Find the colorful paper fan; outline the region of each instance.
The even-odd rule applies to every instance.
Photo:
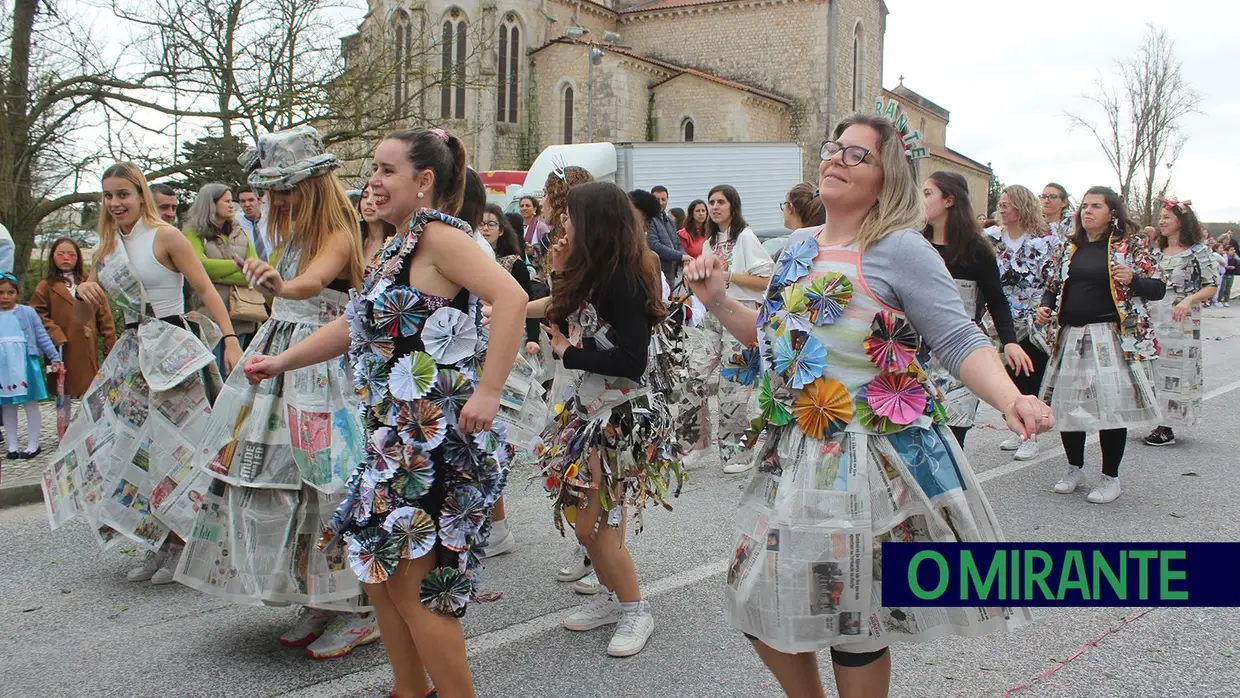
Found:
[[[388,390],[393,398],[407,402],[419,399],[426,396],[437,376],[438,369],[431,356],[423,352],[414,352],[398,359],[392,368],[388,381]]]
[[[821,440],[845,428],[852,419],[854,412],[852,400],[843,384],[835,379],[819,377],[804,387],[794,401],[792,410],[798,424],[805,433],[813,438]]]
[[[354,356],[360,356],[373,355],[385,361],[391,358],[394,350],[394,342],[392,337],[369,326],[362,326],[353,331],[351,325],[351,350]]]
[[[802,314],[807,312],[807,286],[799,284],[795,284],[790,286],[785,287],[781,293],[781,297],[783,302],[783,310],[790,315]]]
[[[811,321],[818,326],[832,324],[842,316],[844,310],[850,302],[853,294],[852,282],[845,276],[837,272],[828,272],[810,284],[807,291],[808,314]]]
[[[446,567],[438,567],[428,572],[421,583],[420,600],[432,612],[451,617],[459,617],[463,615],[473,591],[473,585],[467,577],[457,569]]]
[[[366,353],[355,363],[354,372],[354,383],[356,391],[363,404],[370,406],[376,405],[385,393],[389,376],[389,372],[385,362],[375,354]]]
[[[768,422],[777,426],[783,426],[792,421],[793,416],[789,408],[774,395],[770,374],[764,373],[760,382],[760,388],[758,400],[762,415]]]
[[[457,429],[451,429],[444,440],[443,444],[443,459],[446,464],[459,474],[467,478],[471,477],[481,455],[476,448],[470,436],[461,434]]]
[[[776,340],[774,347],[774,367],[794,389],[800,389],[822,375],[827,363],[827,351],[824,345],[811,334],[800,330],[790,330]]]
[[[723,379],[747,386],[753,385],[761,373],[762,363],[760,354],[757,347],[743,349],[741,353],[735,353],[725,362],[721,372]]]
[[[390,479],[400,465],[403,458],[403,449],[404,445],[395,431],[390,427],[384,426],[375,430],[372,436],[371,449],[375,455],[375,466],[367,469],[364,478],[373,485]]]
[[[477,340],[477,330],[472,320],[466,314],[455,308],[444,307],[435,311],[425,323],[421,336],[426,351],[437,363],[451,365],[459,362],[475,353]]]
[[[877,312],[871,324],[871,333],[864,341],[864,351],[875,366],[884,371],[892,371],[901,372],[907,369],[915,357],[919,341],[918,335],[908,322],[886,310]]]
[[[393,499],[391,492],[383,483],[374,488],[373,500],[371,504],[371,515],[378,515],[385,514],[391,511],[396,507],[396,503]]]
[[[374,526],[363,529],[348,538],[348,559],[350,566],[362,583],[376,584],[386,581],[397,566],[400,556],[399,543],[379,528]]]
[[[390,513],[382,525],[400,548],[400,557],[404,559],[416,559],[430,553],[436,541],[436,530],[434,521],[428,513],[421,508],[406,506],[397,509]]]
[[[765,326],[771,319],[776,317],[783,308],[784,301],[782,293],[784,287],[774,283],[768,288],[766,296],[759,310],[759,314],[757,323],[759,327]]]
[[[743,435],[743,444],[746,449],[752,449],[757,443],[762,433],[765,429],[767,425],[767,419],[760,415],[750,421]]]
[[[487,514],[482,495],[475,487],[468,485],[458,485],[451,490],[445,499],[440,516],[440,539],[444,546],[451,550],[459,552],[468,549],[470,539],[476,536]]]
[[[775,283],[782,285],[798,281],[810,271],[819,251],[816,238],[808,237],[786,248],[781,256],[773,279]]]
[[[867,385],[867,403],[876,415],[886,418],[897,425],[906,426],[922,415],[926,407],[926,395],[924,387],[913,377],[907,374],[886,372],[878,375]]]
[[[426,398],[442,410],[450,425],[456,425],[458,415],[460,410],[472,396],[474,391],[471,383],[461,372],[450,369],[439,370]]]
[[[410,443],[415,444],[429,451],[439,446],[444,440],[447,430],[446,420],[441,410],[428,400],[418,400],[401,406],[396,415],[396,422],[403,439]]]
[[[394,337],[401,336],[414,336],[427,316],[427,307],[419,293],[407,286],[400,285],[388,288],[381,293],[375,302],[372,314],[376,330]]]
[[[934,398],[929,398],[926,402],[925,414],[930,417],[936,423],[946,425],[949,418],[946,408],[942,402]]]
[[[868,402],[868,386],[863,386],[857,393],[854,400],[855,413],[859,423],[865,429],[878,434],[884,434],[898,431],[902,428],[888,419],[875,414]]]

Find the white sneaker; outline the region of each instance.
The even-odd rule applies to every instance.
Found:
[[[592,564],[586,561],[583,556],[578,555],[573,562],[561,568],[558,572],[556,578],[560,582],[574,582],[581,579],[593,571]]]
[[[627,657],[635,655],[644,648],[654,629],[654,619],[648,602],[642,600],[639,610],[631,612],[625,612],[620,619],[614,634],[608,646],[607,653],[614,657]]]
[[[1120,496],[1121,492],[1120,481],[1118,477],[1111,477],[1103,474],[1100,481],[1091,491],[1087,496],[1087,501],[1098,504],[1104,504],[1112,502]]]
[[[179,560],[185,546],[177,545],[170,545],[163,561],[159,568],[150,578],[151,585],[164,585],[174,583],[174,575],[179,563]]]
[[[1021,439],[1019,435],[1013,434],[999,445],[1001,451],[1017,451],[1025,442]]]
[[[1054,493],[1067,494],[1073,493],[1077,489],[1085,484],[1085,478],[1082,468],[1070,465],[1064,475],[1053,487]]]
[[[707,449],[699,449],[691,452],[682,457],[681,463],[683,469],[688,470],[695,469],[702,466],[707,457]]]
[[[618,622],[624,614],[614,593],[599,594],[599,595],[564,619],[563,624],[566,629],[573,631],[588,631],[606,625]]]
[[[127,580],[131,582],[142,582],[150,580],[161,567],[168,553],[167,548],[165,547],[156,552],[147,552],[142,565],[129,571],[126,576]]]
[[[515,537],[505,520],[493,521],[489,540],[484,552],[484,558],[490,558],[508,553],[515,549],[516,545]]]
[[[581,595],[594,595],[600,592],[600,586],[595,572],[593,570],[587,575],[573,584],[573,591]]]
[[[308,645],[321,636],[326,627],[336,614],[332,611],[302,607],[294,626],[279,637],[280,644],[286,647],[300,647]]]
[[[1036,438],[1032,438],[1022,442],[1014,455],[1014,460],[1026,461],[1034,459],[1038,455],[1039,447]]]
[[[753,463],[752,459],[729,464],[724,466],[723,471],[726,474],[739,474],[748,471],[753,467]]]
[[[323,630],[321,635],[306,647],[305,654],[314,660],[322,660],[347,656],[356,648],[375,642],[381,637],[374,613],[337,613]]]

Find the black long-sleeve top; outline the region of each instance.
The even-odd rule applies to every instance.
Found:
[[[1118,322],[1119,316],[1111,291],[1111,283],[1109,265],[1109,240],[1105,238],[1079,245],[1072,256],[1060,311],[1060,323],[1066,326],[1082,327],[1089,324]],[[1135,273],[1129,287],[1133,294],[1154,302],[1165,297],[1166,287],[1163,281],[1148,278]],[[1041,304],[1052,308],[1056,300],[1054,293],[1049,289],[1043,296]]]
[[[510,273],[526,293],[530,300],[534,300],[534,295],[532,291],[532,284],[528,268],[522,259],[517,259],[513,264]],[[526,323],[526,341],[538,343],[540,339],[540,321],[537,319],[528,319]]]
[[[562,358],[565,368],[640,381],[646,371],[652,327],[647,308],[649,303],[643,288],[625,273],[619,271],[609,282],[599,285],[591,301],[601,320],[611,327],[606,339],[612,344],[611,348],[603,349],[591,338],[584,339],[582,347],[568,347]],[[561,331],[567,333],[567,324],[562,322]]]
[[[991,315],[997,334],[1002,345],[1016,343],[1017,339],[1010,307],[1002,286],[997,261],[992,254],[985,256],[976,256],[972,259],[964,260],[958,259],[946,265],[953,279],[972,281],[977,284],[982,299]],[[947,262],[948,252],[946,245],[932,245]],[[980,314],[978,308],[966,308],[966,312],[976,320]]]

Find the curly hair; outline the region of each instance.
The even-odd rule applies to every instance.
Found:
[[[556,171],[549,174],[544,186],[544,196],[541,207],[550,230],[543,243],[549,251],[563,233],[563,227],[560,221],[561,215],[567,212],[567,196],[570,189],[578,185],[595,181],[589,170],[574,165],[563,168],[563,178]],[[551,270],[551,254],[544,256],[542,273],[549,274]]]
[[[1202,242],[1205,238],[1205,232],[1195,213],[1188,204],[1180,204],[1175,206],[1164,206],[1162,210],[1169,212],[1180,223],[1180,230],[1178,235],[1180,244],[1186,248]],[[1159,249],[1164,249],[1171,243],[1168,239],[1159,229],[1152,241],[1156,243]]]

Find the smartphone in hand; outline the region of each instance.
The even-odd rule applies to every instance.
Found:
[[[244,271],[245,267],[245,260],[236,254],[232,254],[232,260],[239,271]],[[264,282],[260,284],[264,289],[270,293],[274,293],[274,290],[270,282]],[[249,287],[253,288],[254,286],[252,281]]]

